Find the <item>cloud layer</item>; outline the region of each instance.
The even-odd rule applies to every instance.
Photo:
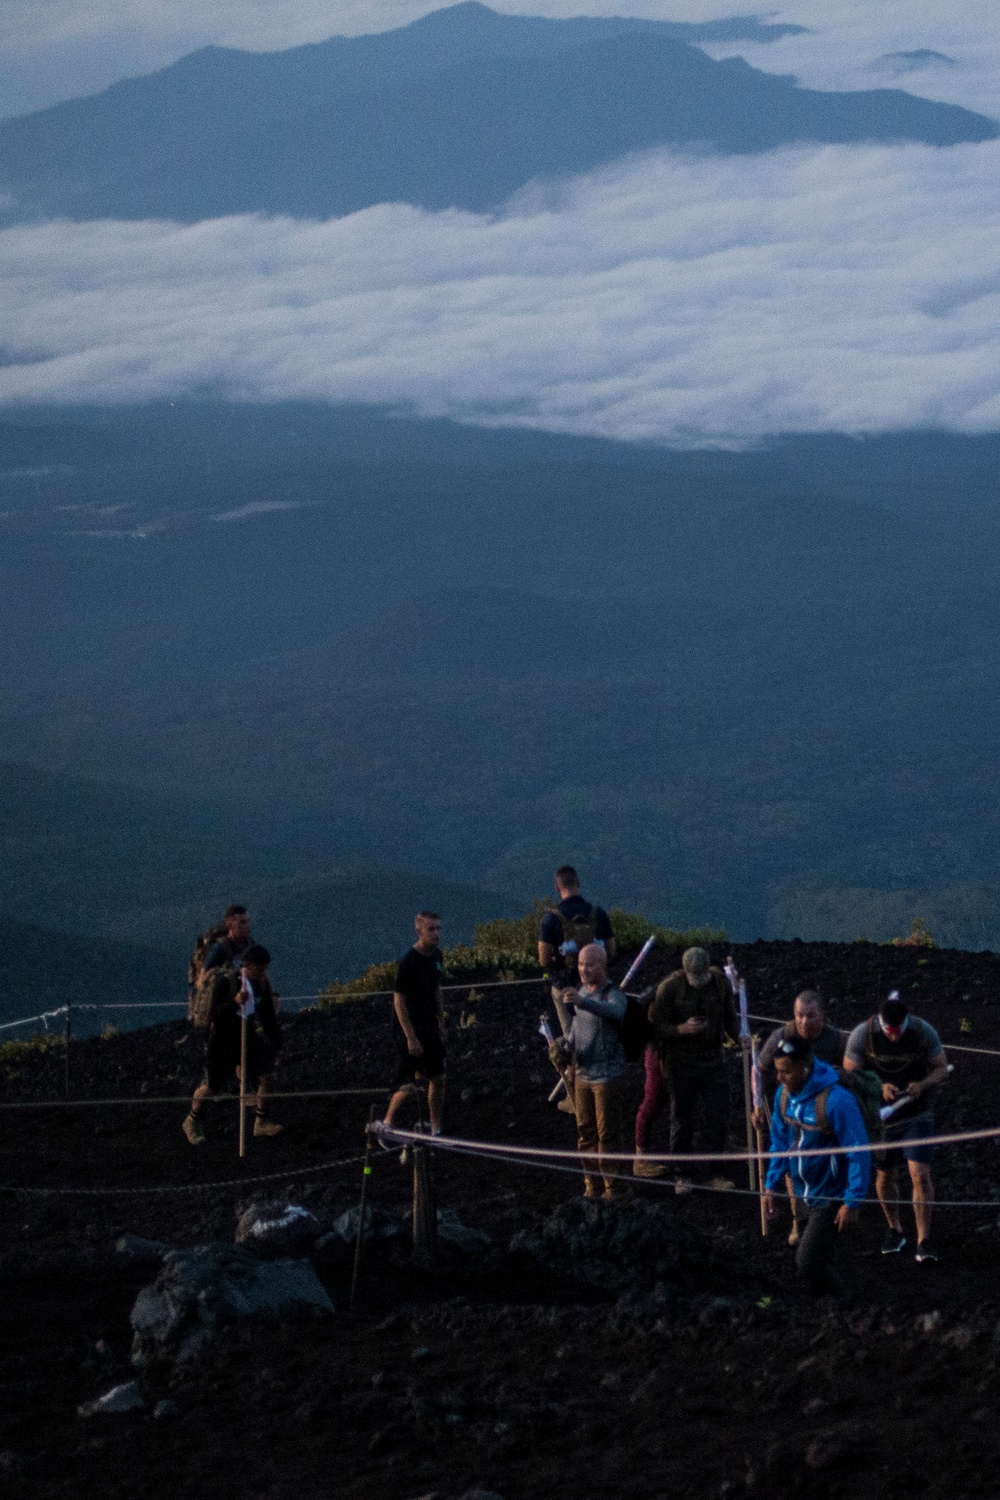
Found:
[[[1000,142],[943,151],[922,147],[795,149],[752,158],[698,159],[661,153],[585,178],[524,194],[499,218],[386,205],[325,224],[241,217],[187,226],[152,223],[51,224],[0,232],[0,402],[144,400],[210,392],[240,399],[311,398],[397,404],[422,414],[677,443],[747,443],[771,433],[833,430],[864,432],[933,425],[969,432],[1000,430],[1000,209],[996,205]]]

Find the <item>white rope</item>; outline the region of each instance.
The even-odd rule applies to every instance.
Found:
[[[23,1187],[14,1185],[0,1185],[0,1194],[6,1193],[21,1196],[47,1197],[56,1196],[90,1197],[97,1196],[143,1196],[221,1190],[236,1187],[242,1188],[261,1183],[287,1180],[354,1165],[365,1160],[366,1154],[324,1163],[313,1166],[257,1176],[194,1184],[177,1184],[138,1188],[111,1187],[89,1188],[58,1187],[52,1188]]]
[[[665,1164],[734,1162],[746,1164],[748,1160],[784,1160],[790,1157],[818,1157],[881,1152],[921,1146],[937,1146],[1000,1138],[1000,1126],[971,1131],[908,1139],[897,1144],[893,1140],[870,1142],[850,1146],[792,1149],[781,1152],[757,1152],[681,1153],[644,1153],[644,1160]],[[555,1160],[579,1160],[579,1151],[551,1148],[515,1146],[403,1131],[393,1126],[385,1132],[386,1138],[445,1150],[482,1152],[488,1154],[505,1152],[522,1159]],[[636,1153],[632,1152],[601,1153],[601,1161],[632,1163]]]
[[[41,1021],[47,1026],[48,1020],[66,1015],[69,1009],[66,1005],[57,1009],[45,1012],[38,1015],[19,1019],[0,1025],[0,1031],[14,1028]]]

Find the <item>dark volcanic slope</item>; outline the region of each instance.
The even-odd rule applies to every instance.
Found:
[[[249,1328],[188,1371],[146,1385],[149,1402],[169,1396],[177,1414],[80,1421],[75,1406],[129,1376],[127,1312],[149,1272],[116,1265],[110,1242],[125,1230],[181,1244],[231,1235],[239,1179],[268,1172],[327,1224],[357,1197],[359,1166],[327,1172],[319,1164],[357,1151],[367,1100],[284,1101],[285,1136],[256,1146],[242,1174],[235,1159],[235,1112],[217,1105],[208,1146],[194,1153],[181,1137],[177,1105],[5,1114],[0,1144],[0,1182],[86,1186],[222,1183],[216,1191],[90,1198],[8,1196],[0,1228],[0,1324],[6,1352],[0,1384],[0,1462],[9,1494],[20,1496],[232,1496],[236,1473],[245,1494],[287,1500],[335,1495],[364,1500],[434,1494],[453,1500],[477,1483],[513,1500],[541,1500],[569,1485],[581,1497],[831,1496],[899,1500],[905,1495],[992,1495],[997,1456],[996,1261],[1000,1242],[993,1144],[939,1152],[936,1171],[941,1198],[986,1199],[984,1208],[939,1210],[941,1267],[879,1256],[880,1221],[872,1209],[844,1251],[859,1299],[850,1312],[804,1302],[789,1285],[790,1258],[782,1232],[760,1241],[755,1201],[734,1196],[669,1199],[654,1185],[640,1185],[640,1201],[673,1204],[674,1233],[702,1238],[705,1265],[671,1286],[596,1298],[562,1275],[540,1279],[509,1262],[469,1263],[426,1277],[369,1249],[355,1319],[346,1318],[347,1265],[319,1262],[339,1312],[335,1320]],[[893,983],[951,1040],[1000,1047],[997,956],[793,943],[736,949],[756,1007],[782,1013],[803,983],[820,982],[842,1024],[858,1018]],[[449,1001],[452,1054],[451,1132],[494,1140],[572,1146],[572,1125],[543,1102],[551,1076],[534,1032],[539,990],[510,987]],[[385,1001],[299,1017],[290,1024],[283,1086],[375,1084],[385,1079]],[[439,1202],[504,1248],[513,1232],[576,1192],[578,1179],[447,1157],[437,1167]],[[197,1076],[195,1051],[174,1026],[77,1048],[73,1075],[82,1094],[174,1093]],[[955,1054],[956,1076],[939,1107],[941,1125],[963,1128],[996,1123],[996,1060]],[[372,1188],[376,1209],[399,1215],[408,1204],[409,1172],[379,1153]],[[61,1059],[56,1054],[7,1075],[5,1095],[56,1094]],[[646,974],[661,974],[677,955],[658,954]]]
[[[207,48],[152,76],[119,83],[96,97],[73,101],[0,125],[0,186],[13,196],[15,218],[54,213],[75,218],[164,216],[184,220],[255,211],[324,217],[387,201],[481,209],[497,203],[534,177],[579,173],[629,153],[664,144],[704,144],[726,152],[758,151],[795,141],[920,140],[939,146],[994,137],[998,126],[983,116],[892,90],[829,94],[797,88],[793,79],[762,73],[738,59],[715,62],[689,43],[713,31],[630,21],[552,21],[499,15],[475,3],[440,11],[396,32],[262,55]],[[750,23],[755,36],[781,33]]]

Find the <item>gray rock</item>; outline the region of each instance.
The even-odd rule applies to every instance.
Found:
[[[503,1497],[496,1492],[475,1488],[464,1493],[459,1500],[503,1500]]]
[[[97,1415],[125,1413],[142,1409],[145,1405],[136,1381],[131,1381],[114,1387],[96,1400],[78,1406],[78,1415],[82,1417],[91,1417]]]
[[[132,1234],[124,1234],[115,1241],[115,1252],[118,1257],[132,1265],[140,1265],[144,1264],[155,1265],[161,1261],[168,1248],[165,1244]]]
[[[484,1255],[492,1249],[492,1243],[486,1234],[465,1225],[452,1210],[439,1210],[437,1212],[437,1234],[438,1242],[461,1255],[476,1256]]]
[[[312,1248],[320,1234],[320,1225],[313,1214],[301,1206],[280,1202],[250,1203],[240,1215],[234,1240],[263,1258],[273,1259],[305,1255]]]
[[[366,1207],[364,1222],[364,1240],[379,1240],[383,1241],[408,1239],[411,1231],[400,1221],[381,1211]],[[346,1243],[353,1244],[357,1237],[359,1218],[359,1211],[357,1207],[353,1207],[339,1216],[332,1227],[331,1235],[322,1237],[324,1241],[335,1237]]]
[[[155,1283],[140,1290],[130,1315],[134,1334],[131,1360],[138,1369],[161,1363],[197,1361],[211,1338],[224,1326],[252,1316],[276,1316],[307,1307],[331,1314],[333,1305],[308,1260],[265,1261],[240,1246],[209,1244],[167,1254]]]
[[[176,1417],[179,1413],[179,1409],[175,1401],[168,1398],[163,1398],[158,1401],[153,1411],[153,1418],[159,1420],[170,1419]]]
[[[675,1285],[709,1271],[714,1258],[709,1240],[696,1229],[682,1222],[672,1204],[632,1200],[605,1202],[578,1198],[561,1205],[544,1220],[514,1235],[508,1252],[515,1263],[553,1274],[557,1279],[614,1292],[651,1291],[657,1282]]]

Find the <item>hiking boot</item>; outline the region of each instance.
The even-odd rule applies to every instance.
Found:
[[[692,1193],[694,1185],[690,1180],[680,1176],[674,1178],[673,1186],[676,1195],[686,1195]]]
[[[557,1105],[557,1109],[561,1111],[575,1116],[575,1107],[573,1102],[569,1098],[565,1097],[558,1101]]]
[[[638,1178],[658,1178],[664,1175],[667,1169],[665,1164],[648,1159],[643,1152],[637,1152],[633,1164],[633,1175]]]
[[[193,1114],[189,1113],[182,1123],[182,1130],[189,1143],[194,1146],[205,1143],[207,1139],[203,1127],[199,1118]]]
[[[939,1259],[939,1255],[928,1239],[917,1244],[915,1255],[916,1262],[921,1263],[930,1261],[937,1262]]]
[[[725,1192],[734,1191],[736,1186],[735,1182],[727,1178],[721,1176],[710,1179],[707,1185],[711,1190],[719,1192]]]
[[[588,1199],[596,1199],[602,1197],[602,1189],[598,1184],[588,1181],[584,1185],[584,1197]]]
[[[890,1227],[886,1232],[882,1242],[881,1253],[885,1255],[898,1254],[903,1250],[907,1243],[906,1237],[901,1230]]]
[[[263,1116],[257,1115],[255,1119],[253,1133],[254,1137],[273,1137],[281,1133],[284,1128],[281,1124],[274,1122]]]

